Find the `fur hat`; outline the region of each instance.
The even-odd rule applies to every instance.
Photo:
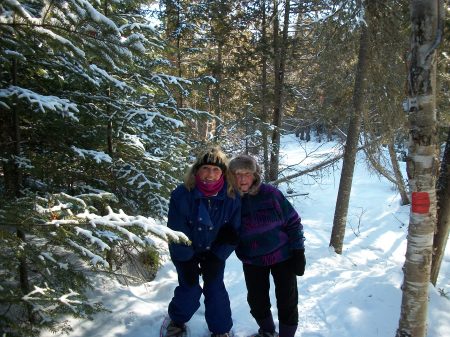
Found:
[[[248,192],[250,195],[254,195],[258,193],[261,182],[261,172],[260,167],[257,162],[251,155],[241,154],[232,159],[229,164],[229,169],[231,173],[235,173],[239,170],[248,170],[254,174],[254,181],[251,187]]]
[[[184,179],[184,185],[188,190],[192,190],[195,186],[195,176],[199,168],[203,165],[212,165],[220,167],[227,182],[231,177],[227,167],[229,159],[219,146],[210,146],[200,153],[197,158],[195,162],[189,168],[185,174]],[[232,184],[227,184],[227,192],[228,196],[234,198],[235,196],[235,190]]]
[[[193,166],[194,175],[200,167],[204,165],[211,165],[219,167],[225,174],[227,168],[227,160],[226,156],[219,147],[211,147],[201,154],[197,159]]]

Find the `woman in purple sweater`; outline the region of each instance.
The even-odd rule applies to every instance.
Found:
[[[261,182],[260,168],[253,157],[246,155],[239,155],[230,161],[229,169],[233,175],[235,185],[242,195],[240,241],[235,253],[243,263],[243,269],[248,293],[247,298],[251,313],[259,327],[259,332],[253,337],[293,337],[297,329],[298,321],[298,302],[297,277],[304,274],[305,264],[303,227],[298,214],[290,203],[276,187]],[[271,306],[269,292],[271,273],[274,281],[277,302],[279,325],[279,336],[275,330],[275,324],[270,310]]]

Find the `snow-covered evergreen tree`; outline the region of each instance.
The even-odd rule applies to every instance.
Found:
[[[3,332],[32,336],[41,328],[61,329],[61,314],[87,315],[100,307],[87,302],[83,293],[90,280],[86,276],[87,266],[110,271],[114,249],[125,243],[130,247],[145,247],[152,244],[151,237],[156,235],[166,240],[186,240],[156,222],[166,214],[168,193],[179,180],[188,148],[183,139],[183,120],[191,119],[196,110],[178,108],[172,94],[180,89],[184,93],[190,81],[166,75],[167,62],[161,57],[164,44],[145,16],[145,1],[73,0],[54,1],[36,0],[5,0],[0,5],[0,175],[0,227],[1,235],[0,295],[5,301],[0,305],[3,313],[0,319]],[[83,257],[87,264],[82,264],[79,257]]]

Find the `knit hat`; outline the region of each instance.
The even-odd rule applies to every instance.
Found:
[[[212,165],[218,167],[225,173],[227,168],[226,163],[227,165],[227,159],[225,155],[219,147],[213,147],[208,149],[198,157],[193,167],[194,173],[196,173],[199,168],[204,165]]]
[[[251,155],[241,154],[232,159],[229,164],[229,170],[233,173],[239,170],[247,170],[253,173],[255,179],[253,184],[249,190],[249,194],[253,195],[258,193],[261,182],[261,172],[260,167],[257,162]]]

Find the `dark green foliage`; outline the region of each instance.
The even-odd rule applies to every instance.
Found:
[[[115,272],[123,261],[114,260],[112,252],[119,254],[126,249],[138,255],[141,250],[149,251],[149,233],[167,240],[179,240],[152,219],[163,219],[167,211],[169,193],[180,181],[189,147],[184,141],[183,121],[192,119],[199,113],[193,109],[178,109],[173,93],[186,92],[191,82],[167,74],[167,63],[163,57],[164,44],[159,35],[150,25],[142,8],[149,4],[145,1],[62,1],[24,0],[1,2],[0,7],[0,234],[1,325],[10,336],[19,331],[30,336],[37,334],[40,327],[61,330],[71,328],[60,318],[67,314],[85,318],[102,308],[86,299],[86,291],[92,283],[91,271]],[[70,305],[58,299],[68,294],[77,302]],[[157,256],[150,253],[152,264]]]

